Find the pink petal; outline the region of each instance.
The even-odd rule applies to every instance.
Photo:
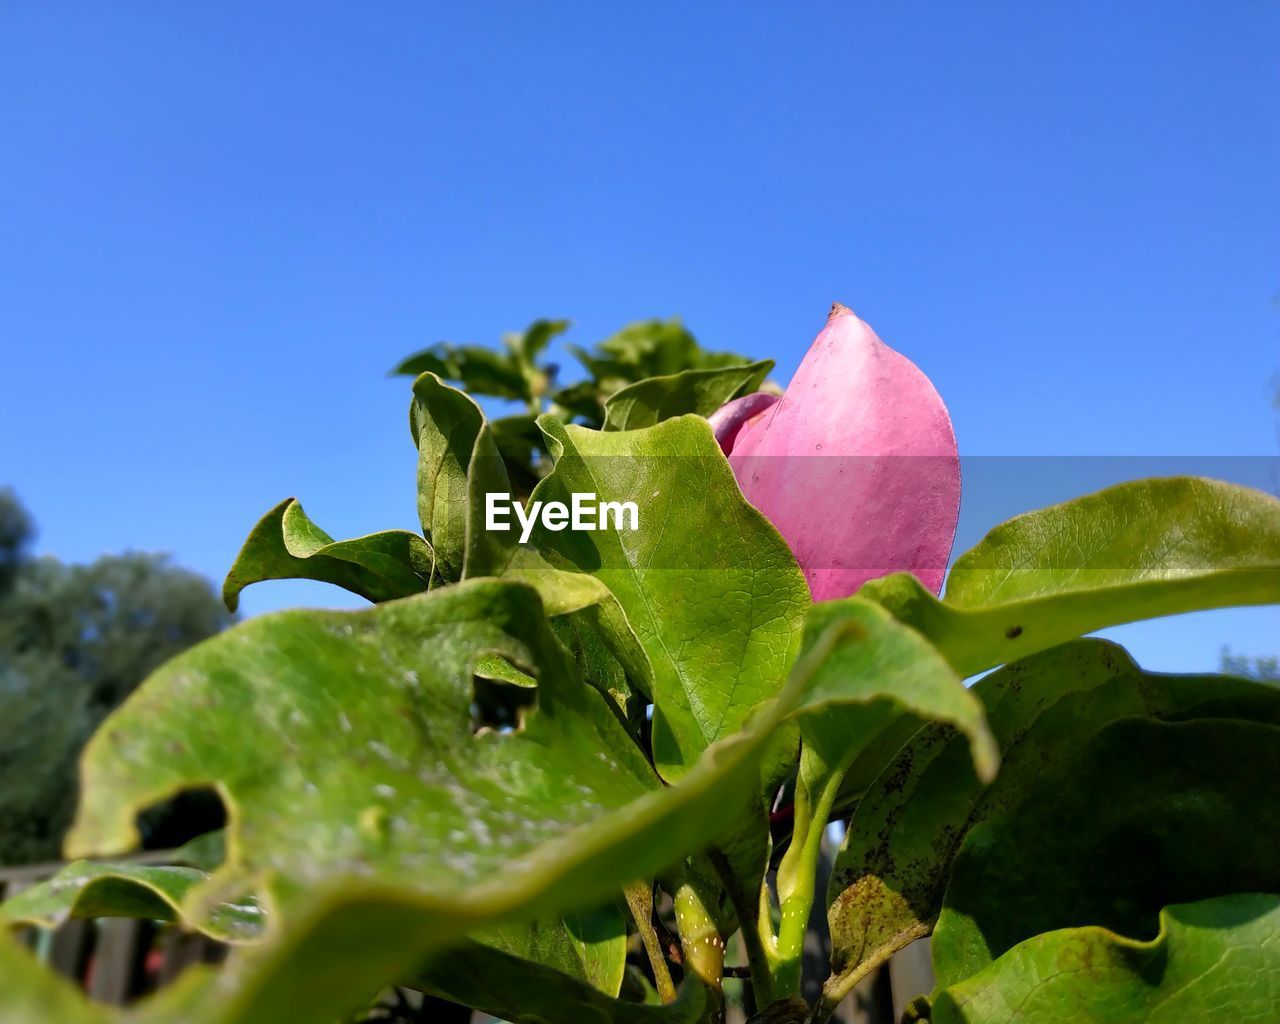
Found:
[[[883,343],[867,324],[837,303],[781,399],[744,432],[739,425],[729,459],[746,498],[771,521],[787,541],[805,573],[815,601],[851,595],[866,581],[895,571],[910,571],[935,592],[940,590],[957,525],[960,490],[960,468],[954,433],[945,405],[929,380],[912,362]]]
[[[725,454],[729,454],[741,432],[753,420],[758,417],[780,400],[780,396],[764,392],[756,392],[730,401],[708,417],[718,443]]]

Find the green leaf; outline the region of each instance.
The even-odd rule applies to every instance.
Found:
[[[746,358],[730,353],[713,352],[703,349],[679,319],[673,318],[668,320],[657,319],[633,322],[600,343],[590,352],[577,348],[570,349],[608,394],[624,383],[673,374],[689,369],[716,368],[749,362]]]
[[[83,759],[84,799],[66,846],[77,855],[122,853],[137,842],[135,812],[185,787],[214,783],[230,806],[228,858],[214,878],[252,889],[298,890],[336,875],[356,874],[453,896],[562,845],[581,850],[586,836],[624,825],[608,814],[661,794],[658,779],[597,693],[583,686],[552,635],[534,591],[519,585],[479,580],[358,613],[288,612],[252,620],[179,657],[151,677],[89,743]],[[503,655],[538,676],[537,706],[521,732],[473,736],[470,715],[474,661],[485,652]],[[576,859],[565,849],[554,874]],[[684,849],[661,843],[672,859]],[[621,881],[640,873],[622,866]]]
[[[843,629],[845,640],[812,675],[806,699],[817,704],[821,711],[802,714],[800,725],[803,742],[795,795],[794,835],[777,871],[777,889],[782,911],[776,995],[785,996],[797,992],[820,844],[844,773],[866,749],[903,717],[949,723],[964,737],[977,775],[990,781],[1000,760],[996,744],[987,728],[981,703],[962,683],[945,659],[918,633],[894,620],[883,608],[856,597],[817,604],[810,611],[804,632],[806,652],[832,629]]]
[[[763,703],[746,731],[717,743],[675,786],[662,786],[599,694],[578,682],[541,615],[536,594],[525,585],[474,580],[360,612],[287,612],[255,619],[192,650],[159,671],[114,715],[85,752],[84,802],[67,844],[74,853],[119,853],[136,842],[135,812],[187,786],[215,784],[229,807],[227,861],[204,887],[187,895],[183,910],[196,919],[220,894],[256,881],[269,897],[271,930],[263,946],[239,954],[220,974],[215,998],[191,981],[190,1004],[180,1013],[171,998],[164,1018],[216,1024],[327,1024],[470,933],[508,920],[566,913],[612,895],[632,878],[650,877],[731,830],[739,807],[757,793],[759,759],[784,716],[840,697],[830,686],[811,693],[808,680],[846,639],[846,626],[836,624],[799,660],[779,701]],[[482,651],[497,651],[537,671],[539,707],[519,733],[473,737],[469,713],[471,661]]]
[[[977,546],[957,560],[948,578],[945,600],[939,601],[908,574],[896,574],[865,584],[859,595],[879,602],[933,641],[962,675],[970,675],[1107,626],[1201,609],[1280,602],[1280,500],[1256,490],[1207,479],[1178,477],[1135,481],[1015,518],[992,530]]]
[[[136,811],[187,786],[215,784],[229,805],[231,825],[227,861],[185,907],[194,920],[228,891],[266,891],[273,905],[289,905],[328,880],[361,877],[411,893],[450,897],[460,934],[507,907],[561,911],[634,877],[653,874],[724,832],[756,777],[753,759],[777,726],[782,708],[761,719],[760,731],[723,743],[677,787],[663,788],[603,700],[578,682],[541,616],[535,593],[520,585],[477,580],[360,613],[292,612],[254,620],[175,660],[146,683],[91,743],[85,755],[85,798],[67,845],[78,853],[120,853],[136,843]],[[493,650],[538,674],[538,708],[517,734],[472,736],[469,709],[474,658]]]
[[[529,382],[516,353],[479,346],[459,346],[446,343],[438,343],[405,359],[391,371],[396,375],[418,376],[426,372],[445,380],[458,381],[466,391],[525,402],[530,400]]]
[[[222,864],[226,856],[226,830],[221,828],[195,837],[173,851],[173,859],[174,863],[197,868],[207,873],[212,871]]]
[[[539,421],[557,463],[530,499],[567,501],[573,492],[594,493],[600,501],[635,501],[639,511],[637,531],[553,532],[543,529],[534,536],[538,548],[552,565],[593,575],[605,583],[623,609],[652,665],[653,749],[656,766],[666,779],[678,778],[712,742],[737,730],[753,707],[778,693],[798,650],[803,616],[811,604],[805,580],[785,543],[769,523],[745,501],[705,419],[686,415],[640,431],[599,433],[544,417]]]
[[[447,583],[471,576],[501,575],[517,539],[515,532],[490,532],[485,529],[485,493],[509,494],[510,488],[504,465],[481,409],[468,395],[447,385],[431,372],[416,378],[410,414],[411,430],[418,449],[418,508],[423,528],[436,554],[436,574]]]
[[[440,916],[437,908],[387,901],[386,894],[356,885],[340,895],[328,893],[300,933],[258,950],[244,950],[220,968],[190,967],[175,984],[124,1012],[90,1003],[70,982],[47,971],[7,936],[0,935],[0,991],[4,992],[0,1019],[7,1024],[262,1024],[329,1024],[369,1005],[380,987],[368,978],[412,979],[425,951],[439,945]],[[518,1023],[561,1019],[607,1021],[617,1024],[693,1024],[704,1019],[710,1004],[705,988],[687,984],[678,1002],[665,1008],[625,1004],[563,974],[463,939],[460,946],[433,957],[422,981]],[[563,1018],[561,1012],[582,1013]]]
[[[965,739],[978,775],[989,781],[999,765],[999,751],[986,725],[983,706],[931,644],[917,632],[895,621],[884,609],[874,603],[855,597],[815,604],[807,616],[804,647],[809,650],[828,629],[841,624],[847,631],[848,641],[830,655],[811,679],[807,700],[822,707],[823,713],[801,717],[801,731],[804,742],[830,760],[852,762],[867,743],[874,741],[886,724],[906,713],[920,720],[950,723]]]
[[[535,677],[525,672],[500,655],[480,655],[475,661],[473,668],[474,675],[483,679],[524,688],[536,688],[537,682]]]
[[[399,530],[377,533],[346,541],[335,541],[309,519],[298,500],[289,498],[272,508],[251,531],[224,582],[222,596],[229,610],[236,611],[241,591],[250,584],[273,579],[309,579],[336,584],[373,602],[395,599],[424,591],[432,573],[433,557],[430,546],[417,534]]]
[[[527,494],[541,478],[539,470],[544,455],[542,435],[536,424],[537,417],[531,413],[498,418],[490,423],[494,441],[502,457],[510,480],[517,493],[521,495]]]
[[[469,943],[435,957],[417,979],[433,992],[514,1024],[543,1024],[548,1021],[586,1021],[613,1024],[695,1024],[706,1019],[713,1005],[706,987],[686,982],[677,1001],[669,1005],[644,1005],[607,998],[601,992],[572,977],[473,943]]]
[[[1280,805],[1273,783],[1280,775],[1280,727],[1230,719],[1165,723],[1129,717],[1109,725],[1080,747],[1075,758],[1040,776],[1015,808],[970,830],[957,854],[933,940],[934,967],[941,988],[973,975],[1023,939],[1057,928],[1096,925],[1136,937],[1155,934],[1157,914],[1162,906],[1244,891],[1280,891]]]
[[[551,413],[567,420],[577,418],[589,427],[598,427],[602,424],[604,415],[603,406],[604,395],[598,382],[592,379],[587,379],[557,390],[551,397],[553,405]]]
[[[25,890],[0,905],[0,919],[10,924],[54,928],[69,918],[131,917],[164,921],[178,921],[222,941],[234,943],[258,940],[262,933],[263,915],[252,898],[217,904],[205,920],[189,923],[182,914],[183,902],[191,889],[208,879],[204,870],[181,866],[79,861],[68,865],[51,878]]]
[[[553,620],[552,625],[557,637],[569,652],[585,681],[609,698],[630,734],[642,747],[648,699],[634,683],[614,651],[615,647],[606,635],[596,610],[590,609]],[[638,642],[628,628],[629,641],[638,646]]]
[[[525,331],[518,335],[514,346],[517,352],[527,364],[532,364],[534,360],[554,338],[568,330],[571,325],[567,319],[554,320],[540,319],[533,322]]]
[[[676,1004],[664,1008],[633,1006],[610,998],[582,982],[545,967],[455,936],[448,951],[440,952],[441,938],[455,932],[447,910],[419,898],[392,898],[387,891],[359,882],[317,893],[312,912],[297,930],[259,948],[243,948],[221,968],[191,967],[172,986],[124,1011],[93,1005],[67,981],[46,970],[6,936],[0,935],[0,988],[4,993],[0,1019],[7,1024],[277,1024],[330,1024],[370,1005],[383,984],[369,979],[428,984],[442,995],[446,985],[459,997],[499,1010],[513,1022],[558,1019],[557,1007],[580,1007],[595,1020],[634,1024],[691,1024],[704,1019],[709,1002],[704,988],[689,984]],[[418,969],[427,951],[436,951],[424,976]]]
[[[617,599],[603,581],[587,574],[557,568],[532,549],[521,547],[515,550],[502,575],[505,580],[527,584],[538,592],[548,616],[556,620],[572,620],[577,635],[586,629],[594,638],[575,635],[576,649],[567,633],[559,637],[571,650],[586,657],[575,659],[588,680],[607,693],[617,694],[622,688],[621,681],[604,663],[601,647],[613,658],[628,680],[648,695],[653,691],[653,672],[646,653]]]
[[[0,994],[0,1020],[7,1024],[105,1024],[118,1018],[105,1008],[92,1004],[65,979],[46,969],[7,935],[0,935]]]
[[[496,925],[471,937],[487,947],[545,967],[583,983],[612,998],[618,996],[625,970],[627,938],[625,919],[617,901],[596,909],[528,922],[513,922]],[[495,987],[505,986],[509,981],[499,976],[490,980]],[[438,968],[433,974],[439,976]]]
[[[1014,1021],[1092,1024],[1226,1024],[1273,1019],[1280,997],[1280,896],[1243,894],[1169,907],[1160,914],[1160,932],[1150,941],[1127,938],[1102,928],[1090,927],[1056,931],[1022,942],[978,974],[940,993],[933,1002],[932,1024],[993,1024]]]
[[[447,343],[438,344],[419,351],[407,357],[393,367],[389,374],[416,377],[425,372],[429,372],[444,379],[454,379],[454,371],[456,367],[450,364],[449,358],[445,350]]]
[[[710,415],[728,401],[758,389],[775,365],[770,359],[758,362],[718,369],[686,370],[675,374],[642,380],[616,391],[605,403],[605,430],[629,430],[647,427],[682,414]]]
[[[1034,781],[1066,760],[1071,760],[1098,729],[1122,717],[1141,716],[1170,720],[1188,717],[1249,717],[1280,724],[1280,689],[1219,676],[1168,676],[1143,672],[1120,647],[1106,641],[1085,638],[1014,663],[979,680],[970,692],[982,702],[1002,757],[1001,773],[987,787],[972,769],[969,738],[941,723],[919,730],[887,766],[859,803],[835,862],[828,891],[833,974],[851,978],[864,964],[877,962],[929,932],[939,912],[952,859],[971,827],[1018,804]]]

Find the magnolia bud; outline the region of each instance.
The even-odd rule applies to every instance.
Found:
[[[837,303],[781,399],[771,404],[754,394],[727,404],[711,418],[746,498],[774,524],[791,548],[808,581],[813,598],[819,601],[851,595],[866,581],[895,571],[910,571],[935,592],[940,591],[959,516],[960,474],[957,446],[947,409],[928,378],[909,360],[883,343],[865,322]]]

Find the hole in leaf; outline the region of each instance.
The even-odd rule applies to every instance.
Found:
[[[138,826],[142,836],[142,849],[159,850],[176,848],[198,837],[225,827],[227,819],[226,811],[218,792],[213,787],[200,787],[182,791],[168,800],[147,809],[138,817]]]
[[[536,679],[522,668],[499,655],[486,655],[478,658],[473,670],[473,696],[471,707],[472,730],[474,734],[490,731],[509,734],[522,728],[527,714],[536,706],[537,690]]]

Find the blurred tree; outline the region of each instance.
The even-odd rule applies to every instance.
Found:
[[[29,515],[10,490],[0,488],[0,597],[7,593],[11,586],[18,567],[26,556],[34,528]]]
[[[29,550],[34,532],[31,518],[10,489],[0,489],[0,780],[0,865],[56,858],[76,801],[78,753],[99,722],[155,668],[178,652],[226,627],[232,620],[208,580],[171,564],[165,556],[136,553],[102,557],[87,565],[67,565],[52,557],[32,558]],[[145,822],[149,839],[167,842],[188,831],[217,826],[220,807],[208,798],[193,797]]]

